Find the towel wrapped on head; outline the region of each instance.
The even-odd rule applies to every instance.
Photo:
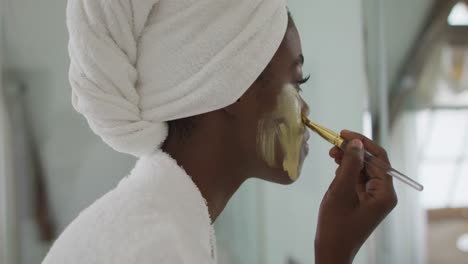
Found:
[[[287,12],[285,0],[68,0],[67,23],[70,38],[69,49],[71,62],[69,76],[72,89],[72,102],[75,109],[85,116],[92,130],[117,151],[141,157],[156,152],[167,137],[167,121],[188,117],[220,109],[234,103],[250,86],[265,68],[280,45],[287,27]]]

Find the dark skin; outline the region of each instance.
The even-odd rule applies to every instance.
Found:
[[[248,178],[257,178],[281,184],[289,184],[293,182],[281,166],[269,166],[258,153],[257,148],[258,122],[277,108],[277,97],[288,84],[298,88],[303,79],[302,67],[303,61],[302,50],[298,31],[290,18],[287,32],[278,50],[262,75],[237,102],[225,108],[193,117],[193,125],[189,135],[182,138],[177,130],[170,129],[168,138],[163,146],[163,150],[171,155],[186,171],[200,190],[207,202],[209,213],[214,223],[232,196]],[[389,164],[385,150],[361,135],[353,132],[345,131],[341,135],[346,139],[354,142],[357,146],[350,143],[344,151],[333,147],[329,154],[339,165],[334,179],[321,204],[315,241],[316,263],[351,263],[355,255],[372,232],[388,213],[395,207],[397,200],[391,178],[374,168],[363,166],[363,148]],[[300,168],[307,152],[308,131],[299,150],[301,154],[299,164]],[[307,115],[309,111],[307,104],[299,97],[303,114]],[[276,150],[277,161],[283,158],[282,150]]]

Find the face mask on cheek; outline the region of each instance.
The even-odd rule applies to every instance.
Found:
[[[291,85],[282,88],[281,93],[278,95],[276,108],[272,112],[267,114],[259,121],[257,137],[257,149],[260,156],[271,168],[282,168],[294,182],[299,176],[300,157],[301,145],[303,141],[304,132],[305,128],[301,120],[301,113],[302,105],[300,97],[295,87]],[[278,151],[282,155],[277,155]]]

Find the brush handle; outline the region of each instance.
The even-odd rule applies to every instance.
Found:
[[[415,189],[416,190],[421,191],[424,189],[423,185],[422,185],[404,174],[388,165],[387,163],[376,157],[368,151],[364,151],[364,162],[369,165],[373,166],[381,170],[385,171],[386,174],[397,179]],[[348,144],[348,141],[343,141],[342,145],[333,144],[339,147],[341,149],[345,149],[347,144]]]
[[[382,170],[386,172],[386,174],[395,178],[405,183],[416,190],[421,191],[424,189],[423,185],[422,185],[404,174],[393,168],[381,160],[374,156],[370,153],[366,151],[365,150],[364,157],[364,162],[369,165],[373,166]]]

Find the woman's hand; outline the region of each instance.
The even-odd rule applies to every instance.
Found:
[[[364,149],[391,166],[385,150],[362,135],[344,130],[340,135],[349,142],[344,151],[336,147],[330,149],[330,155],[339,166],[336,171],[336,175],[324,197],[320,207],[315,243],[315,256],[317,264],[338,264],[351,263],[359,249],[377,226],[397,204],[397,197],[393,185],[393,179],[383,171],[370,165],[364,165],[363,161],[364,155]]]

